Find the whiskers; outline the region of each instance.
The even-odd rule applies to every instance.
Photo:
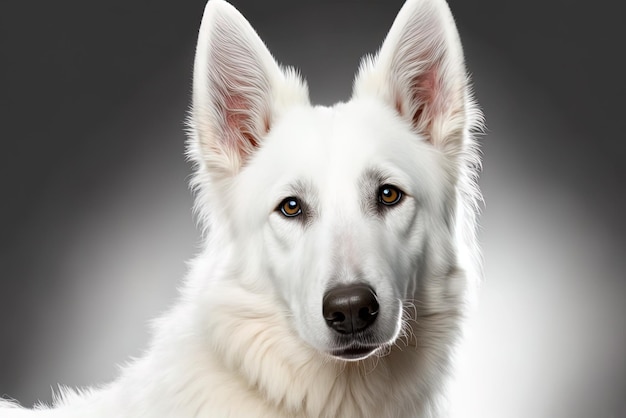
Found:
[[[402,314],[400,319],[401,323],[400,331],[397,339],[394,341],[393,346],[401,350],[407,347],[417,348],[417,336],[415,332],[418,323],[417,319],[418,315],[418,310],[416,304],[417,301],[411,299],[407,300],[401,301],[402,310]]]
[[[418,350],[418,338],[416,332],[418,324],[418,310],[417,305],[418,301],[412,299],[408,300],[400,301],[401,306],[400,327],[397,338],[392,342],[381,347],[371,356],[364,361],[360,361],[357,366],[361,374],[366,376],[372,373],[379,365],[384,358],[389,355],[395,350],[403,351],[407,348]]]

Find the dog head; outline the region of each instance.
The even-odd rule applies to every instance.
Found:
[[[236,249],[230,253],[240,268],[241,284],[274,293],[283,302],[284,312],[299,337],[320,351],[345,360],[360,360],[393,343],[401,333],[408,305],[427,313],[446,309],[459,290],[446,281],[451,271],[459,267],[463,236],[469,233],[459,220],[468,201],[471,205],[474,156],[471,131],[479,116],[471,101],[460,42],[449,9],[443,0],[407,0],[376,57],[365,57],[355,80],[352,100],[329,107],[311,106],[306,85],[293,69],[281,69],[247,21],[233,7],[220,0],[210,0],[206,8],[196,50],[190,130],[189,153],[197,168],[193,183],[197,193],[197,207],[203,226],[223,233]]]

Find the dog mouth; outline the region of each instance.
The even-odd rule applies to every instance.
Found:
[[[330,352],[331,355],[339,359],[347,361],[355,361],[362,360],[370,356],[381,347],[377,345],[367,345],[356,344],[343,348],[334,350]]]

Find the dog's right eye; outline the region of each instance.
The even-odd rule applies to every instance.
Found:
[[[395,205],[400,202],[403,197],[403,192],[395,186],[389,185],[384,185],[380,187],[378,194],[379,194],[378,198],[379,202],[386,206],[390,206]]]
[[[282,201],[279,205],[277,209],[279,209],[282,214],[287,217],[296,217],[302,213],[302,209],[300,203],[298,199],[294,197],[288,197]]]

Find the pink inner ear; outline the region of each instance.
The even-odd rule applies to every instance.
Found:
[[[225,92],[222,96],[224,109],[223,114],[226,134],[224,139],[228,147],[237,152],[240,156],[245,158],[253,153],[255,149],[259,147],[263,135],[269,131],[270,125],[269,115],[263,105],[255,107],[255,101],[245,94],[232,92],[229,94]],[[262,120],[255,120],[258,118]]]
[[[424,73],[415,79],[412,84],[412,90],[418,104],[412,115],[411,119],[414,126],[429,129],[438,106],[437,103],[437,94],[440,84],[437,75],[437,71],[433,65]]]
[[[444,105],[442,96],[446,95],[442,90],[444,87],[439,76],[439,72],[440,66],[438,62],[433,62],[426,69],[420,72],[409,80],[408,92],[397,94],[396,107],[399,113],[409,119],[413,127],[427,138],[431,143],[430,133],[432,124],[437,115],[444,112]]]
[[[229,146],[238,151],[241,155],[245,154],[249,147],[258,147],[260,141],[255,136],[253,132],[254,127],[254,123],[251,119],[251,111],[249,101],[243,95],[233,94],[230,95],[226,94],[224,98],[225,114],[225,120],[228,134],[227,141]]]

